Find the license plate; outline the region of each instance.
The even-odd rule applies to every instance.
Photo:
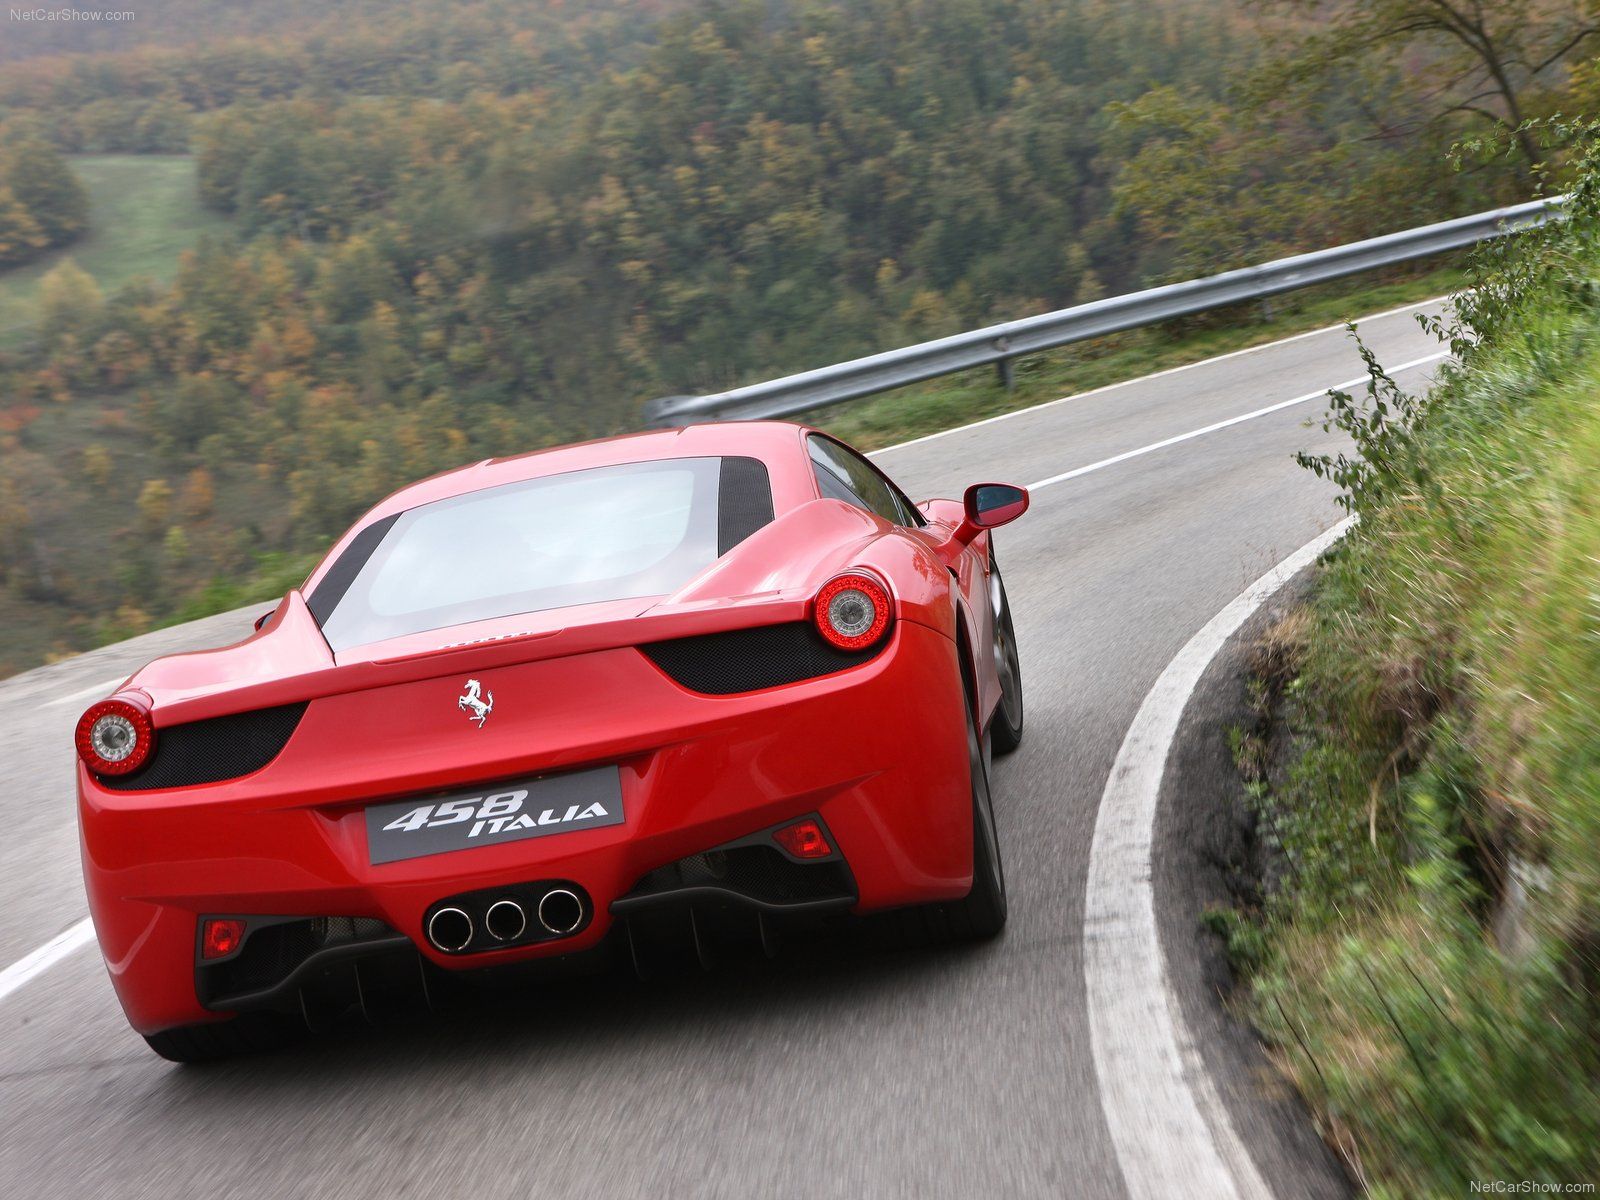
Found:
[[[365,810],[370,862],[374,865],[475,847],[622,824],[624,820],[619,767],[610,766],[522,782],[501,783],[421,801],[416,799],[372,806]]]

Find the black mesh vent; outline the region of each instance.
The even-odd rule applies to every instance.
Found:
[[[628,898],[652,896],[695,887],[718,887],[771,904],[799,903],[855,895],[847,868],[839,861],[810,864],[795,863],[774,847],[738,846],[693,855],[650,872],[628,893]]]
[[[644,645],[638,648],[677,683],[699,693],[721,695],[752,691],[836,673],[871,659],[886,643],[881,643],[865,652],[844,652],[828,644],[809,622],[793,622],[677,639]]]
[[[125,791],[173,788],[237,778],[262,768],[280,753],[297,726],[307,706],[301,703],[171,726],[157,730],[155,754],[144,767],[130,776],[98,776],[100,784],[112,790]]]
[[[199,979],[203,1002],[214,1002],[222,998],[241,996],[269,989],[283,981],[311,955],[326,948],[382,939],[395,933],[385,922],[372,918],[335,917],[285,921],[252,930],[237,956],[215,963],[200,962]]]
[[[746,457],[724,457],[721,461],[718,500],[718,555],[725,554],[775,518],[769,475],[765,464],[757,459]]]

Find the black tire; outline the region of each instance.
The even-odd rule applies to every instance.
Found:
[[[208,1062],[278,1051],[303,1040],[309,1032],[302,1019],[279,1013],[250,1013],[221,1022],[177,1027],[144,1037],[153,1052],[170,1061],[187,1064]]]
[[[999,594],[999,609],[995,621],[995,645],[996,667],[1001,683],[1002,695],[990,723],[989,736],[990,746],[994,754],[1007,754],[1017,749],[1022,740],[1024,729],[1024,714],[1020,662],[1008,597],[997,566],[992,564],[994,584]]]

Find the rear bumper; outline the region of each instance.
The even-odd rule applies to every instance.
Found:
[[[370,744],[387,726],[347,696],[315,700],[280,759],[246,779],[163,792],[110,792],[80,768],[79,793],[84,869],[91,911],[111,977],[131,1024],[144,1034],[217,1016],[196,991],[196,938],[200,916],[240,914],[381,921],[392,949],[410,949],[447,971],[496,966],[593,950],[612,932],[614,905],[660,868],[808,813],[820,814],[847,864],[858,912],[957,898],[970,888],[971,829],[965,731],[955,645],[940,632],[902,620],[882,655],[840,674],[739,696],[705,697],[678,688],[632,648],[503,669],[485,683],[505,698],[490,739],[465,724],[411,738],[397,761],[379,760]],[[626,821],[617,825],[373,865],[368,859],[365,805],[457,786],[607,763],[619,765]],[[562,879],[579,886],[591,910],[574,935],[508,948],[448,956],[427,943],[423,927],[430,911],[446,896]],[[393,688],[394,721],[415,705],[447,707],[461,687],[458,676]],[[506,716],[524,696],[547,700],[521,727]],[[549,705],[548,697],[582,696],[600,686],[612,703]]]
[[[601,945],[524,963],[531,968],[584,969],[611,961],[628,961],[644,977],[671,959],[697,959],[707,967],[727,954],[769,948],[786,929],[814,924],[856,907],[859,898],[848,866],[836,848],[824,858],[798,859],[783,852],[768,829],[651,871],[608,909],[613,919]],[[242,946],[222,959],[196,958],[197,993],[202,1006],[215,1013],[269,1010],[303,1014],[311,1021],[354,1007],[370,1016],[410,997],[429,1004],[448,978],[431,971],[410,939],[376,919],[282,917],[276,914],[225,914],[246,927]],[[431,911],[469,914],[476,926],[474,945],[456,950],[462,968],[480,964],[477,949],[549,941],[581,934],[594,911],[576,882],[547,880],[448,897]],[[551,894],[582,897],[583,910],[574,929],[550,929],[538,897]],[[485,930],[490,911],[518,906],[500,913],[500,938]],[[493,966],[475,975],[500,975]],[[526,929],[514,918],[526,914]],[[804,819],[821,823],[818,813]]]

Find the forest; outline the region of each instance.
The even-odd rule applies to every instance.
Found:
[[[650,396],[715,389],[1079,301],[1519,200],[1559,183],[1567,151],[1521,129],[1523,120],[1593,107],[1596,79],[1584,4],[1509,2],[1479,31],[1411,19],[1426,4],[1071,0],[736,0],[352,3],[337,8],[269,0],[249,5],[174,3],[143,25],[10,37],[0,61],[0,264],[69,242],[90,218],[70,180],[74,154],[192,154],[201,201],[230,224],[184,256],[167,284],[144,279],[110,291],[65,258],[44,278],[35,326],[0,354],[0,673],[289,584],[348,522],[398,484],[475,459],[633,427]]]

